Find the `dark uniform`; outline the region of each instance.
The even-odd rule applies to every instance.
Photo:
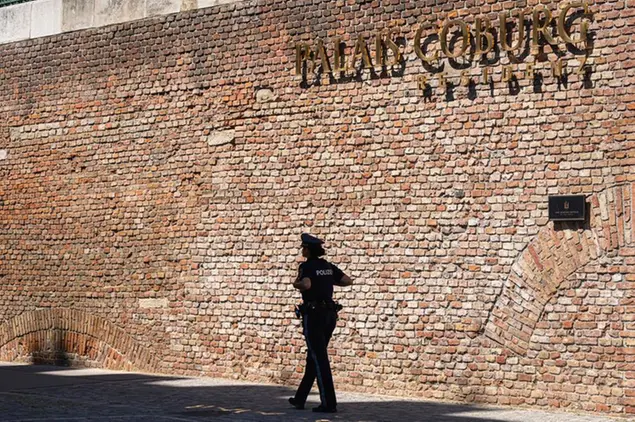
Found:
[[[338,306],[333,300],[333,286],[341,281],[344,274],[338,267],[321,258],[309,258],[299,266],[298,281],[306,277],[311,280],[311,288],[302,292],[303,303],[300,307],[303,324],[303,332],[307,345],[307,354],[305,372],[294,398],[290,400],[296,407],[302,408],[309,394],[315,379],[317,378],[321,401],[321,409],[335,411],[337,405],[332,375],[328,355],[327,348],[336,325]],[[303,243],[324,243],[318,239],[308,235],[303,235],[302,239]]]

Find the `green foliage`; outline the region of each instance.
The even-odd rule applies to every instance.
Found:
[[[0,7],[2,7],[16,4],[29,2],[34,0],[0,0]]]

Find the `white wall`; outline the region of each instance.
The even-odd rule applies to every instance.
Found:
[[[162,15],[223,4],[237,2],[237,0],[39,0],[0,8],[0,44],[72,31],[141,19],[152,16]]]

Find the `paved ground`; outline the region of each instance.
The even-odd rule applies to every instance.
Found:
[[[289,388],[275,385],[256,384],[209,378],[172,377],[89,369],[73,369],[45,366],[29,366],[0,363],[0,422],[68,421],[85,422],[167,422],[172,421],[195,422],[208,421],[217,422],[339,421],[343,422],[384,421],[391,422],[426,421],[443,422],[447,421],[466,422],[498,421],[523,422],[614,422],[615,419],[559,413],[473,406],[425,401],[402,400],[397,398],[345,393],[338,393],[340,413],[329,415],[319,415],[307,410],[301,411],[290,408],[286,401],[292,392]],[[309,400],[317,405],[318,396],[312,395]]]

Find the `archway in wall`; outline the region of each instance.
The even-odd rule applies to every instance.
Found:
[[[565,280],[592,261],[607,255],[624,253],[629,254],[635,242],[635,182],[607,189],[590,197],[590,216],[583,226],[572,223],[551,223],[543,228],[515,262],[500,294],[496,301],[484,326],[484,335],[495,342],[519,355],[526,355],[533,334],[546,306]]]
[[[44,309],[24,313],[0,325],[0,360],[9,361],[26,361],[36,363],[47,363],[82,366],[94,366],[110,369],[137,370],[151,372],[157,371],[158,367],[155,355],[147,345],[140,345],[122,329],[102,318],[74,309]]]

